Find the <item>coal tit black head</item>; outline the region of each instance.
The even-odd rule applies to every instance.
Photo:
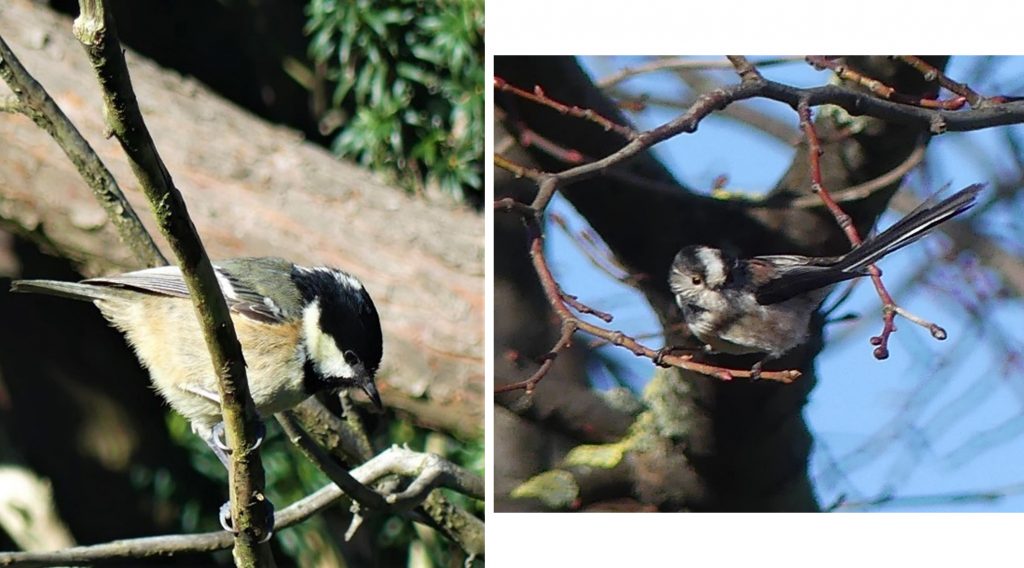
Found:
[[[379,317],[372,300],[359,280],[339,270],[323,267],[310,268],[294,266],[291,277],[302,297],[302,335],[306,361],[306,389],[311,392],[328,389],[358,387],[364,391],[379,409],[383,405],[373,379],[382,359],[382,335]]]

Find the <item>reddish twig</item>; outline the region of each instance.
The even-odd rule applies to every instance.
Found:
[[[526,380],[495,387],[495,393],[501,393],[519,390],[524,390],[527,395],[532,395],[537,384],[547,375],[559,353],[570,346],[573,334],[577,330],[570,320],[563,321],[561,334],[559,338],[552,349],[542,357],[542,361],[539,368]]]
[[[896,56],[896,58],[906,63],[921,73],[926,81],[938,81],[940,86],[957,95],[963,98],[974,108],[982,106],[987,99],[971,89],[968,85],[952,80],[941,71],[918,57],[914,56]]]
[[[612,315],[606,312],[601,311],[591,307],[579,301],[577,296],[572,295],[562,292],[562,301],[570,307],[580,313],[592,315],[609,324],[614,319]]]
[[[514,199],[509,197],[496,200],[494,203],[494,208],[496,211],[517,212],[525,216],[532,215],[536,213],[530,206],[517,201]]]
[[[817,69],[830,69],[842,79],[859,84],[878,96],[901,103],[934,109],[955,110],[962,108],[968,99],[963,96],[958,96],[947,100],[927,99],[909,96],[899,93],[895,89],[846,66],[832,58],[817,56],[807,56],[806,60]]]
[[[834,200],[823,184],[820,161],[822,150],[813,122],[809,106],[803,100],[797,107],[801,126],[807,139],[811,178],[811,187],[834,217],[853,247],[859,246],[862,241],[851,219]],[[897,314],[929,330],[933,337],[940,340],[946,339],[946,331],[937,325],[912,314],[896,304],[881,278],[881,271],[873,264],[868,266],[869,275],[882,302],[883,329],[880,334],[870,339],[871,344],[875,346],[873,353],[876,359],[882,360],[889,356],[888,345],[889,336],[896,330],[894,321]]]
[[[497,90],[510,93],[527,100],[552,108],[558,112],[590,121],[600,126],[606,130],[615,132],[627,139],[632,140],[638,135],[637,131],[626,126],[618,124],[589,109],[585,109],[575,106],[569,106],[556,101],[546,96],[540,86],[535,86],[532,93],[509,84],[500,77],[494,77],[494,85]]]
[[[837,204],[823,185],[820,158],[823,152],[812,120],[810,108],[807,103],[802,101],[797,107],[800,123],[808,142],[808,152],[810,164],[811,184],[811,189],[821,200],[836,220],[838,225],[842,229],[853,246],[859,246],[862,241],[854,226],[850,217]]]
[[[661,338],[667,334],[665,333],[684,332],[688,329],[686,323],[681,321],[674,324],[668,325],[665,329],[661,330],[636,334],[632,337],[637,340]],[[589,348],[594,349],[610,344],[608,340],[601,338],[596,338],[587,343]],[[695,350],[700,349],[695,347]]]
[[[494,156],[494,165],[508,171],[517,177],[523,177],[535,180],[538,180],[545,175],[543,172],[520,165],[496,153]]]
[[[535,131],[524,126],[520,126],[517,139],[522,148],[536,147],[566,163],[571,164],[577,164],[584,163],[590,160],[580,152],[574,149],[566,148],[541,135]]]

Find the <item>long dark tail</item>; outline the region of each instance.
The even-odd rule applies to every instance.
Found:
[[[965,211],[974,205],[978,194],[985,184],[972,184],[938,203],[934,203],[937,194],[931,197],[892,226],[877,235],[864,240],[862,244],[842,257],[834,267],[844,272],[860,273],[869,265],[876,262],[883,257],[921,238],[937,226],[949,219]]]
[[[112,288],[80,283],[48,280],[16,280],[11,283],[11,291],[21,293],[36,293],[62,297],[71,299],[88,301],[125,299],[124,291]]]
[[[967,187],[937,204],[934,195],[909,214],[881,233],[867,239],[858,247],[831,263],[788,268],[785,276],[769,282],[759,287],[756,293],[757,301],[764,306],[784,301],[799,295],[866,274],[866,267],[887,255],[917,240],[943,222],[963,212],[972,206],[983,185],[977,184]]]

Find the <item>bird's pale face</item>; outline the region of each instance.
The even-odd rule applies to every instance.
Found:
[[[683,248],[677,255],[672,266],[669,279],[670,287],[680,308],[687,315],[697,312],[722,309],[724,300],[718,291],[731,279],[731,266],[717,250],[702,246],[692,246]]]

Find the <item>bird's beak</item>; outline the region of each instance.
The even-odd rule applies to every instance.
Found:
[[[361,385],[362,390],[366,393],[376,410],[381,411],[383,407],[382,401],[380,395],[373,379],[368,377]]]

